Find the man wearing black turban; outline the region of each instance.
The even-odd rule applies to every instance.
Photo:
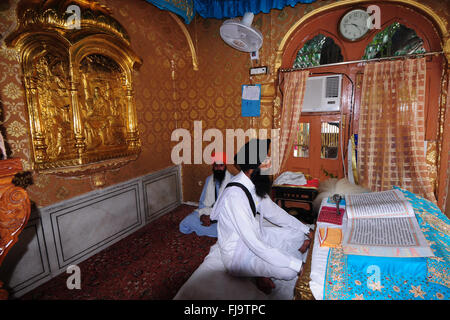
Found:
[[[270,199],[271,183],[268,169],[271,165],[268,157],[270,140],[253,139],[246,143],[234,157],[235,164],[242,170],[230,182],[217,201],[211,214],[211,218],[218,221],[218,243],[225,268],[231,275],[256,278],[257,287],[267,294],[275,287],[274,281],[290,281],[302,272],[303,256],[309,246],[312,234],[309,228],[277,205]]]

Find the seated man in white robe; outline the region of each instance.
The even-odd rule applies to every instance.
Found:
[[[216,220],[212,221],[210,218],[211,211],[216,200],[230,180],[233,176],[228,172],[226,165],[226,154],[218,153],[211,156],[213,161],[212,168],[213,174],[207,177],[200,197],[198,209],[193,212],[182,220],[179,226],[179,230],[183,233],[188,234],[194,232],[199,236],[217,237],[217,227]]]
[[[278,206],[270,198],[271,182],[266,170],[271,161],[263,162],[267,156],[270,140],[261,140],[253,139],[243,146],[235,157],[235,163],[241,168],[241,172],[234,177],[218,199],[210,218],[218,220],[218,243],[223,263],[228,273],[235,276],[255,278],[257,287],[268,295],[275,287],[274,280],[284,280],[289,281],[301,274],[303,262],[299,257],[298,252],[304,253],[309,248],[312,232],[307,226]],[[280,227],[279,228],[263,227],[263,218]]]

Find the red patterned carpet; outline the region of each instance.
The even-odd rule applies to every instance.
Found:
[[[20,298],[26,300],[80,300],[103,299],[125,300],[129,299],[142,300],[161,300],[172,299],[183,284],[201,263],[209,251],[210,246],[216,242],[216,238],[205,237],[199,237],[195,234],[183,235],[179,230],[179,224],[184,217],[193,211],[195,207],[183,205],[153,221],[136,232],[79,264],[81,272],[81,289],[67,289],[66,282],[70,274],[63,273],[25,295]]]

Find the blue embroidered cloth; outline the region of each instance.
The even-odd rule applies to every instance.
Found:
[[[368,270],[373,269],[373,272],[379,272],[380,274],[388,274],[394,276],[400,276],[404,274],[414,274],[414,278],[426,279],[427,275],[427,263],[426,258],[415,258],[385,257],[353,255],[347,255],[347,270],[352,270],[351,274],[358,272],[358,270]]]
[[[450,221],[435,204],[410,192],[397,187],[393,187],[402,192],[412,205],[420,227],[435,256],[424,258],[410,258],[394,265],[392,259],[405,259],[403,258],[391,258],[369,257],[365,262],[361,257],[349,256],[343,254],[342,248],[334,248],[329,251],[324,287],[324,299],[335,300],[361,300],[365,299],[376,300],[450,300]]]

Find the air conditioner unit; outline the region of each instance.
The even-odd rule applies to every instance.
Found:
[[[340,111],[341,97],[341,91],[342,75],[337,75],[311,77],[309,77],[306,83],[304,98],[301,113],[311,112],[323,112]]]

